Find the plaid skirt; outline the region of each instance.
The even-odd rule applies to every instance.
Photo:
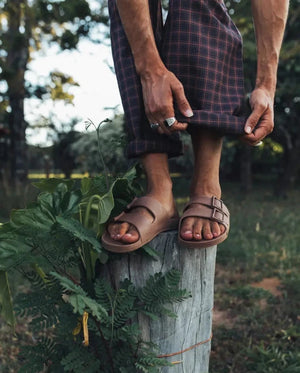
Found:
[[[194,113],[193,117],[187,118],[180,114],[175,108],[176,118],[180,121],[189,123],[188,131],[192,132],[200,128],[207,128],[223,134],[242,135],[246,118],[240,114],[244,96],[242,45],[241,36],[229,15],[223,0],[170,0],[168,16],[163,25],[160,0],[149,0],[149,7],[156,43],[162,59],[168,69],[173,72],[183,85],[185,93]],[[133,57],[116,6],[115,0],[109,0],[112,51],[117,79],[125,115],[126,127],[129,141],[127,148],[127,157],[136,157],[146,153],[167,153],[170,157],[182,154],[182,145],[178,133],[168,136],[159,134],[151,130],[144,109],[142,90],[139,77],[136,72]]]

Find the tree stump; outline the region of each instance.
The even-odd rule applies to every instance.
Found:
[[[189,290],[193,297],[182,302],[170,305],[170,309],[177,314],[177,319],[164,316],[154,321],[140,314],[138,321],[142,331],[142,338],[147,341],[151,341],[159,346],[159,354],[175,364],[172,368],[166,367],[161,369],[161,373],[208,373],[209,359],[211,346],[212,326],[212,318],[216,246],[205,249],[189,249],[180,247],[177,242],[177,232],[169,231],[159,235],[148,245],[160,253],[160,258],[156,261],[144,255],[134,254],[124,254],[121,259],[111,262],[107,265],[111,282],[117,287],[121,280],[128,278],[138,287],[143,286],[149,277],[155,273],[160,272],[164,273],[174,268],[180,271],[182,276],[180,287]]]

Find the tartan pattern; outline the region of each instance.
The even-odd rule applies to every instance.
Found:
[[[240,34],[230,17],[222,0],[170,0],[168,16],[165,25],[162,24],[161,5],[159,0],[149,0],[149,8],[156,42],[162,58],[168,69],[176,75],[183,85],[194,114],[193,118],[186,118],[175,110],[177,119],[189,123],[188,129],[189,133],[200,127],[215,130],[222,134],[242,134],[246,118],[240,115],[244,92],[242,52],[242,42]],[[170,157],[182,154],[182,146],[178,133],[171,136],[161,135],[151,130],[144,111],[142,91],[139,78],[136,73],[132,54],[118,14],[115,0],[109,0],[109,8],[111,24],[111,37],[113,58],[122,101],[124,109],[129,142],[127,149],[127,157],[134,157],[147,153],[167,153]]]

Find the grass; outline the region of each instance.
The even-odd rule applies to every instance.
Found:
[[[234,185],[225,185],[223,196],[231,212],[231,229],[229,238],[218,248],[215,288],[215,309],[222,313],[223,321],[215,323],[210,368],[210,373],[295,373],[300,371],[300,275],[299,271],[300,259],[300,217],[296,207],[300,205],[300,193],[296,190],[290,193],[288,200],[274,200],[271,189],[257,186],[254,192],[246,196],[242,195]]]
[[[223,184],[223,198],[231,213],[231,228],[229,238],[218,247],[215,286],[215,302],[212,350],[210,364],[210,373],[300,373],[300,275],[299,271],[300,259],[299,251],[300,241],[300,215],[297,210],[300,205],[300,193],[296,190],[292,191],[287,200],[275,200],[272,194],[272,186],[256,185],[252,193],[246,195],[240,191],[239,186],[234,184]],[[31,341],[32,337],[23,323],[17,327],[18,341],[8,333],[8,329],[0,323],[0,373],[17,372],[19,363],[16,356],[20,344]],[[180,210],[187,198],[188,184],[186,180],[175,178],[175,193]],[[15,202],[21,203],[21,196],[18,201],[12,196],[6,200],[9,204],[5,211],[13,207]],[[27,192],[27,200],[33,197],[35,192]]]

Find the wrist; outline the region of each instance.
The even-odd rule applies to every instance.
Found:
[[[135,61],[136,70],[141,79],[147,79],[153,77],[151,76],[163,75],[166,70],[166,68],[160,58],[148,58],[144,59],[136,60]]]
[[[154,71],[159,70],[163,70],[164,66],[158,51],[155,45],[152,40],[144,40],[143,44],[138,48],[133,49],[133,53],[134,61],[137,73],[141,76],[147,75],[151,75]]]

